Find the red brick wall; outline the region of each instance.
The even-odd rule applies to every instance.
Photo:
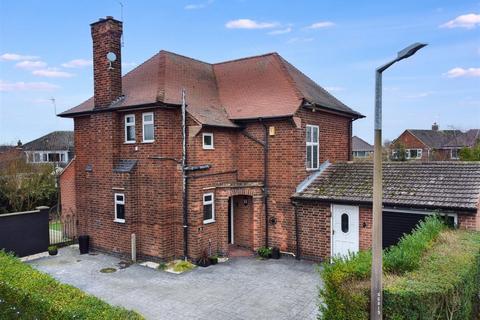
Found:
[[[136,233],[138,255],[166,258],[183,255],[183,238],[181,192],[181,170],[176,161],[152,159],[156,157],[181,158],[181,120],[179,110],[157,108],[148,110],[120,113],[99,113],[75,119],[77,209],[81,217],[80,232],[91,235],[93,246],[109,251],[130,254],[130,234]],[[198,134],[193,135],[198,124],[192,119],[187,119],[190,133],[188,141],[188,165],[210,164],[212,168],[189,173],[188,185],[189,221],[189,256],[196,258],[205,250],[226,252],[228,236],[228,198],[215,199],[216,222],[203,224],[203,194],[209,192],[216,193],[217,185],[239,181],[263,181],[263,148],[240,133],[239,129],[204,127]],[[269,215],[276,218],[277,223],[269,227],[270,245],[276,245],[287,251],[295,251],[294,216],[290,198],[298,184],[310,174],[305,167],[305,124],[315,124],[320,126],[320,161],[348,161],[351,119],[323,112],[302,110],[296,115],[301,118],[301,128],[296,128],[292,120],[267,121],[266,126],[275,126],[275,136],[269,136]],[[263,214],[256,212],[253,226],[239,227],[240,232],[250,232],[249,246],[258,247],[264,236],[264,221],[257,221]],[[142,143],[142,112],[154,111],[155,127],[155,143]],[[122,224],[114,222],[114,205],[113,196],[115,192],[124,192],[126,202],[126,223]],[[136,132],[136,144],[124,144],[124,114],[135,114]],[[120,159],[138,159],[136,167],[131,173],[113,173],[114,164]],[[262,123],[248,123],[245,130],[260,140],[264,140]],[[202,132],[214,133],[214,150],[203,150],[202,145]],[[85,172],[86,164],[92,164],[93,172]],[[256,205],[254,210],[261,210],[263,206]],[[256,195],[253,200],[257,202],[262,200]]]
[[[422,158],[418,160],[427,161],[429,160],[429,155],[428,146],[427,146],[421,141],[408,131],[406,129],[395,141],[396,143],[401,144],[403,145],[405,149],[422,149]],[[394,149],[392,145],[392,150]],[[390,155],[391,157],[391,152]]]
[[[252,249],[253,245],[253,214],[252,197],[248,196],[236,196],[233,203],[234,209],[234,244],[238,245],[243,247]],[[248,203],[245,206],[245,200]]]
[[[75,172],[75,160],[72,160],[68,165],[62,172],[59,178],[60,191],[61,195],[61,208],[62,216],[67,215],[76,215],[76,195]]]

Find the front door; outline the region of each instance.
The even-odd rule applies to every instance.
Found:
[[[349,252],[356,253],[359,249],[359,209],[357,206],[339,205],[332,205],[332,256],[346,256]]]

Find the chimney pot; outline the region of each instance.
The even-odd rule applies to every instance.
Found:
[[[94,105],[96,109],[108,107],[122,95],[121,62],[121,37],[123,30],[122,22],[117,20],[108,15],[106,19],[102,18],[97,22],[91,24],[91,32],[93,44],[93,58],[94,80]],[[111,62],[107,60],[107,53],[112,52],[116,55],[116,60]]]
[[[432,130],[434,131],[438,131],[439,130],[439,126],[435,121],[432,125]]]

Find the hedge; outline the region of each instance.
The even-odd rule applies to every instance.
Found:
[[[116,319],[144,319],[138,313],[121,308],[112,306],[93,296],[89,295],[74,287],[60,283],[48,275],[40,272],[25,264],[10,254],[0,251],[0,319]]]
[[[385,319],[436,319],[431,317],[454,307],[453,317],[440,316],[439,318],[460,319],[472,310],[475,290],[479,291],[478,276],[480,265],[480,233],[464,231],[449,231],[438,217],[428,217],[425,221],[420,223],[412,234],[404,236],[396,246],[384,251],[384,309]],[[333,259],[333,264],[325,264],[321,274],[325,287],[319,291],[321,301],[319,319],[336,319],[353,320],[369,318],[371,260],[371,251],[365,251],[348,257]],[[454,290],[466,286],[462,294]],[[439,309],[433,313],[431,306]],[[410,284],[415,281],[416,286]]]

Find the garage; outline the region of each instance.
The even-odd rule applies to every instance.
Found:
[[[396,244],[404,234],[410,234],[417,224],[428,216],[434,214],[433,212],[423,212],[403,210],[383,210],[383,238],[382,240],[383,248],[386,248]],[[445,216],[447,223],[452,226],[456,225],[457,219],[456,214],[450,214]]]

